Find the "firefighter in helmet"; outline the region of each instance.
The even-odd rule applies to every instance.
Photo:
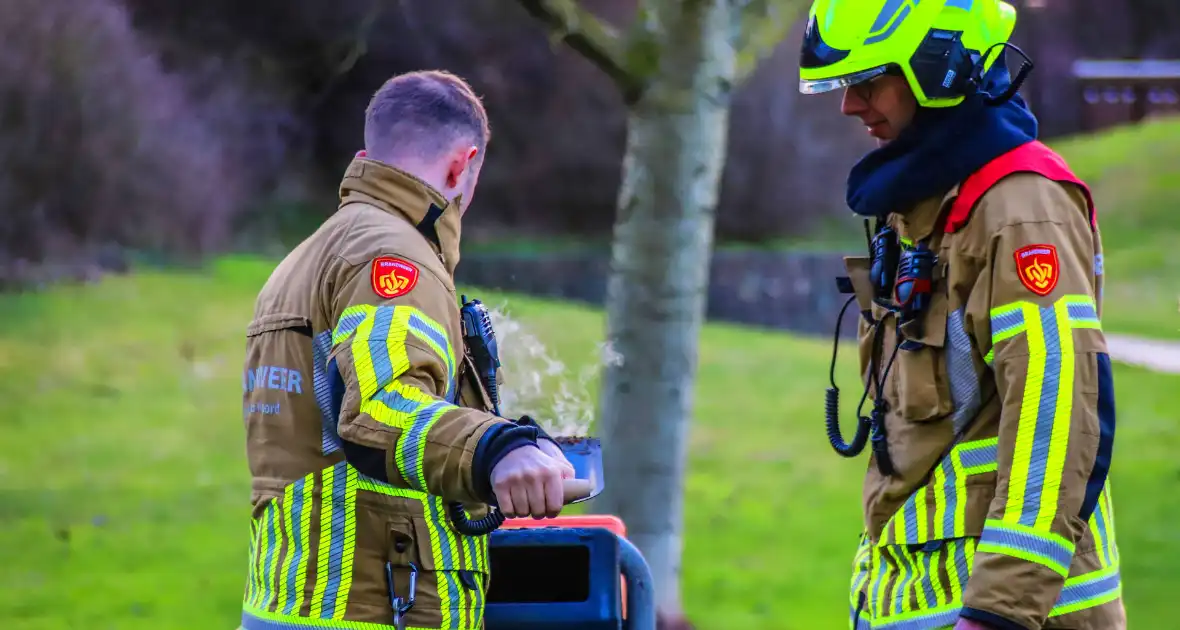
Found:
[[[848,444],[840,432],[836,383],[828,392],[828,433],[834,448],[848,458],[871,446],[863,490],[864,530],[855,558],[850,591],[850,622],[853,629],[1119,629],[1125,627],[1110,481],[1115,423],[1111,366],[1101,325],[1103,273],[1101,240],[1091,193],[1059,156],[1037,140],[1037,121],[1016,91],[1033,65],[1009,40],[1017,17],[1013,7],[999,0],[814,0],[801,52],[800,90],[809,95],[843,89],[841,113],[859,120],[880,145],[855,164],[848,178],[847,203],[865,221],[867,255],[846,257],[847,274],[837,282],[858,313],[860,356],[865,389],[857,392],[857,432]],[[1007,61],[1023,61],[1013,75]]]

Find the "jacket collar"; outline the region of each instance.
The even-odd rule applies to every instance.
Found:
[[[900,231],[900,235],[913,242],[924,240],[929,238],[938,230],[942,228],[946,210],[951,202],[958,196],[959,186],[955,185],[946,195],[939,197],[933,197],[920,202],[907,212],[897,214],[897,226]]]
[[[436,190],[410,174],[384,163],[364,157],[357,157],[350,164],[339,187],[340,207],[355,202],[367,203],[396,216],[401,216],[415,226],[431,244],[452,277],[459,260],[459,245],[461,232],[460,197],[449,202]]]

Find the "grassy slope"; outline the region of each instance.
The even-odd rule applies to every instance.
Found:
[[[269,270],[265,263],[221,262],[206,275],[147,273],[88,287],[62,287],[43,294],[0,298],[0,394],[5,448],[0,467],[0,618],[9,629],[234,628],[245,559],[247,482],[238,405],[242,334],[254,293]],[[686,605],[701,627],[715,630],[843,628],[848,571],[859,519],[858,477],[864,461],[842,461],[828,450],[820,419],[829,348],[822,342],[714,325],[704,331],[691,452],[684,579]],[[1163,627],[1172,618],[1171,591],[1180,545],[1174,533],[1180,507],[1171,497],[1180,468],[1170,449],[1180,437],[1175,411],[1180,405],[1180,379],[1119,366],[1116,372],[1121,419],[1114,486],[1133,627]],[[596,311],[511,296],[484,296],[491,303],[502,302],[575,371],[600,339],[601,317]],[[841,373],[851,401],[852,352],[843,352]]]
[[[1065,156],[1077,174],[1091,185],[1098,205],[1104,240],[1107,283],[1104,318],[1107,330],[1166,339],[1180,339],[1180,142],[1180,117],[1112,130],[1095,135],[1057,140],[1050,143]],[[850,215],[834,215],[819,223],[806,235],[760,244],[718,243],[718,249],[783,249],[795,251],[858,251],[865,246],[861,223]],[[478,246],[485,251],[505,250],[543,252],[570,246],[567,241],[546,242],[527,240]]]
[[[1070,139],[1056,144],[1078,175],[1091,184],[1099,209],[1099,219],[1106,248],[1105,267],[1108,276],[1104,320],[1109,330],[1180,340],[1180,137],[1180,117],[1118,129],[1094,136]]]

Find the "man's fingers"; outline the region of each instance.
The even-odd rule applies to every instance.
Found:
[[[513,483],[510,491],[515,509],[515,513],[507,515],[513,517],[523,517],[531,511],[530,502],[528,494],[527,487],[519,481]]]
[[[500,487],[495,492],[500,511],[507,517],[515,517],[515,512],[514,503],[511,496],[511,487]]]
[[[539,519],[544,518],[547,512],[546,507],[546,479],[544,473],[544,469],[539,466],[533,472],[531,481],[528,486],[528,493],[530,501],[529,508],[530,515],[535,519]]]
[[[549,517],[555,517],[559,515],[564,505],[563,488],[562,480],[564,475],[560,468],[551,469],[545,484],[545,514]]]

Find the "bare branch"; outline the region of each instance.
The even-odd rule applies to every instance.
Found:
[[[628,68],[622,39],[614,29],[592,14],[579,6],[576,0],[518,0],[528,13],[543,23],[552,33],[555,39],[562,41],[572,49],[579,53],[613,79],[623,93],[624,100],[629,104],[637,100],[642,91],[642,79]]]
[[[742,27],[738,45],[738,81],[743,80],[756,69],[757,65],[782,43],[784,38],[805,10],[806,4],[803,0],[740,0],[741,20]]]
[[[317,110],[325,104],[335,90],[360,59],[369,51],[369,37],[374,26],[382,13],[384,3],[380,0],[373,0],[368,10],[362,18],[343,58],[335,64],[333,72],[328,77],[324,85],[312,101],[311,110]]]

